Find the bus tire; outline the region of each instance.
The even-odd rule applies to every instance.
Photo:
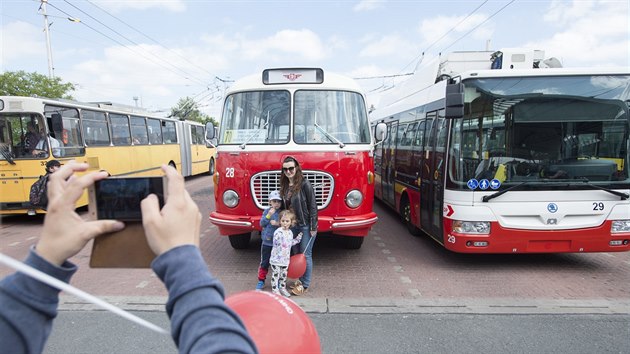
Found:
[[[213,175],[215,172],[215,162],[213,158],[211,158],[209,164],[209,175]]]
[[[410,204],[406,196],[401,200],[400,209],[400,213],[402,220],[406,227],[409,233],[414,236],[419,236],[422,234],[421,230],[414,225],[411,221],[411,209]]]
[[[360,249],[364,240],[364,237],[348,236],[343,236],[343,245],[345,249],[354,249],[352,250]]]
[[[250,241],[251,237],[251,233],[245,233],[243,234],[231,235],[230,234],[229,239],[231,246],[235,249],[247,249],[249,246]]]

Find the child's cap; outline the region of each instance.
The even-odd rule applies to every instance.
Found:
[[[269,195],[269,201],[275,200],[279,200],[281,201],[282,199],[279,192],[274,190]]]

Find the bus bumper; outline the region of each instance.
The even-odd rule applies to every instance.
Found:
[[[608,220],[600,226],[574,230],[523,230],[502,228],[497,222],[491,222],[492,235],[477,235],[450,233],[446,233],[444,245],[449,250],[460,253],[576,253],[599,252],[625,252],[630,251],[630,233],[610,234],[612,220]],[[450,220],[445,219],[445,230],[450,230]]]
[[[372,212],[367,214],[345,217],[330,217],[322,215],[318,216],[318,232],[331,232],[338,235],[363,237],[367,235],[372,226],[377,222],[378,218],[376,213]],[[212,212],[208,219],[219,229],[219,233],[226,236],[247,233],[256,230],[260,230],[260,216],[235,216],[216,212]]]

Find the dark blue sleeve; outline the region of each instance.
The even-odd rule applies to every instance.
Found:
[[[0,283],[0,351],[8,353],[41,353],[51,330],[53,320],[57,314],[59,290],[26,275],[18,272],[5,277]],[[75,265],[66,261],[60,268],[41,258],[32,248],[24,263],[61,281],[68,282],[77,269]]]
[[[270,209],[271,208],[266,208],[268,209],[265,209],[262,216],[260,220],[260,225],[263,229],[264,228],[270,223],[271,219],[267,219],[266,217]]]
[[[156,258],[152,264],[152,268],[165,285],[169,293],[169,298],[166,306],[166,310],[171,320],[171,333],[180,353],[202,352],[207,353],[258,353],[255,345],[237,314],[224,304],[224,291],[220,282],[210,274],[198,248],[190,245],[174,248]]]

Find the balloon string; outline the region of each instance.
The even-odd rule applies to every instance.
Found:
[[[53,287],[67,292],[78,297],[131,321],[161,334],[169,335],[168,331],[154,324],[132,314],[105,301],[57,279],[34,268],[1,253],[0,254],[0,263],[5,265]]]

